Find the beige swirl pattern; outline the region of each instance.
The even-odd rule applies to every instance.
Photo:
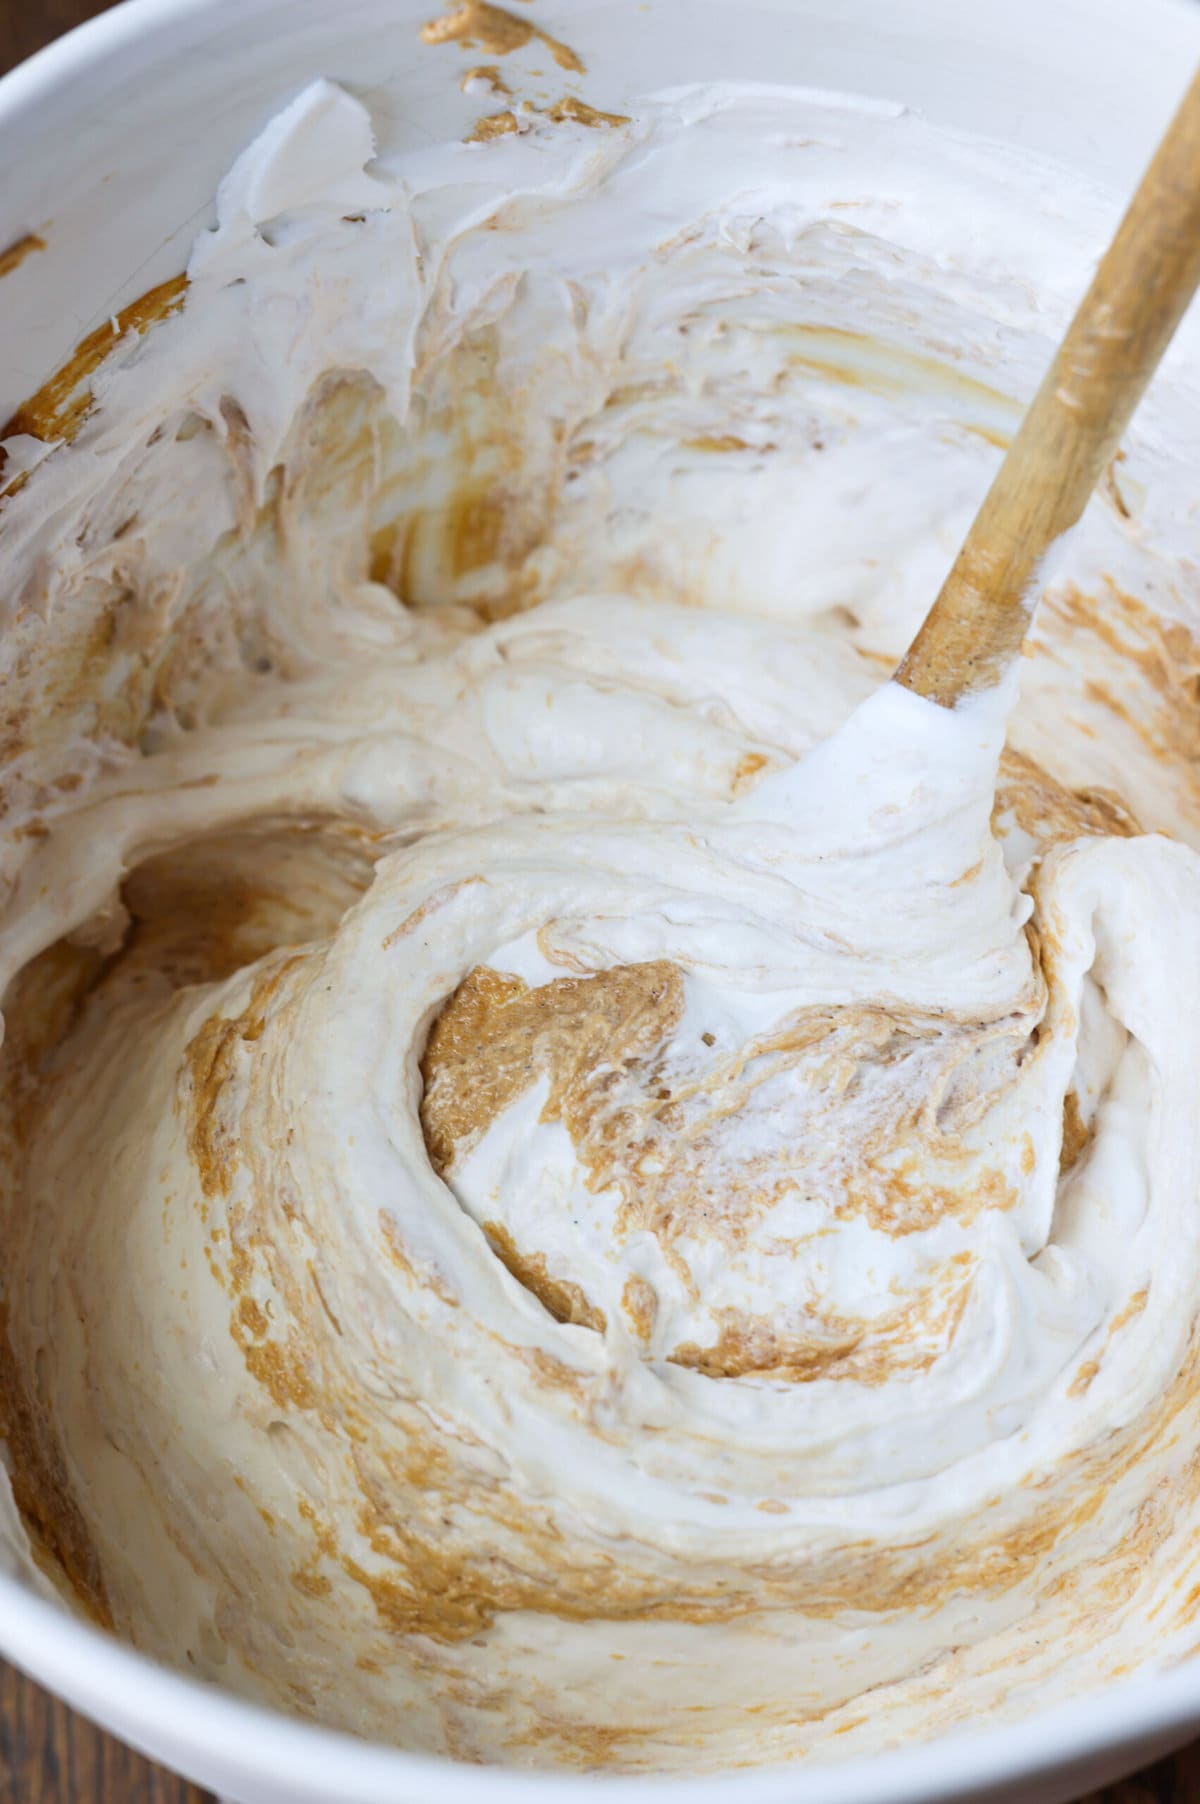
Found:
[[[1037,368],[1063,227],[1038,209],[1036,178],[894,113],[768,90],[659,96],[604,139],[568,123],[376,164],[359,104],[319,83],[274,123],[222,186],[219,227],[196,245],[183,310],[119,344],[55,453],[21,432],[0,537],[8,622],[0,973],[6,989],[0,1120],[0,1416],[24,1562],[63,1597],[153,1654],[307,1717],[466,1760],[678,1771],[855,1752],[1069,1695],[1144,1662],[1184,1657],[1197,1637],[1200,916],[1191,366],[1087,516],[1016,689],[947,714],[884,679]],[[938,226],[923,192],[988,207],[1013,269],[982,267]]]

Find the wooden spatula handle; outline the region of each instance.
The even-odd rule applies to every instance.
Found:
[[[947,707],[964,695],[994,686],[1018,653],[1037,599],[1039,565],[1055,540],[1078,520],[1200,281],[1200,79],[1198,73],[1129,206],[930,612],[896,674],[898,682]]]

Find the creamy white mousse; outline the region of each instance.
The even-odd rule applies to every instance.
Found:
[[[948,713],[886,680],[932,595],[1111,222],[1114,206],[1061,171],[931,129],[900,109],[772,88],[683,90],[649,98],[617,125],[531,114],[502,136],[375,160],[364,106],[320,82],[284,110],[232,169],[169,316],[114,343],[76,436],[50,449],[32,409],[9,438],[1,525],[2,665],[0,1283],[0,1557],[151,1653],[249,1695],[354,1732],[471,1760],[681,1771],[858,1752],[1043,1705],[1192,1649],[1198,1604],[1200,903],[1196,346],[1185,340],[1054,576],[1018,683]]]

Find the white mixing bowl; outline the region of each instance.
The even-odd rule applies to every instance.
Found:
[[[0,283],[0,419],[47,378],[81,338],[151,286],[179,272],[229,161],[279,105],[316,74],[339,79],[367,99],[386,149],[459,133],[478,111],[417,33],[437,0],[128,0],[0,80],[0,246],[36,230],[48,246]],[[1010,1725],[867,1760],[698,1781],[593,1780],[467,1768],[356,1742],[261,1711],[162,1669],[72,1619],[0,1572],[0,1652],[110,1730],[240,1804],[501,1804],[510,1799],[634,1801],[681,1796],[730,1804],[897,1804],[972,1798],[1054,1804],[1114,1778],[1200,1731],[1200,1662]],[[539,0],[539,23],[568,37],[586,59],[591,102],[622,111],[633,94],[688,80],[764,78],[903,100],[936,121],[1052,155],[1122,190],[1129,190],[1200,55],[1200,6],[1188,0],[665,0]]]

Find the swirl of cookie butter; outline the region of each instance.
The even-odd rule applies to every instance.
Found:
[[[8,503],[0,556],[24,572],[11,679],[28,704],[7,770],[0,956],[7,1028],[0,1091],[0,1419],[26,1565],[137,1646],[249,1695],[351,1730],[469,1759],[693,1770],[874,1747],[1083,1688],[1195,1639],[1200,996],[1200,817],[1188,786],[1194,642],[1132,593],[1054,589],[1021,685],[945,712],[883,680],[931,557],[902,508],[881,527],[887,580],[850,554],[872,472],[969,499],[1006,397],[953,367],[915,378],[911,295],[927,282],[930,328],[1037,366],[1037,332],[1004,282],[933,259],[931,221],[893,200],[848,238],[839,208],[884,139],[957,192],[931,133],[889,113],[767,91],[653,101],[626,141],[539,123],[527,138],[373,164],[363,110],[323,83],[278,119],[222,186],[219,229],[198,243],[185,308],[124,350],[73,446],[44,459]],[[1071,556],[1171,577],[1192,466],[1181,450],[1136,544],[1119,509],[1091,516]],[[763,541],[762,496],[793,490],[800,467],[820,491],[806,519],[830,568],[791,579],[794,540]],[[894,327],[848,383],[820,363],[830,293]],[[602,221],[625,221],[620,281],[594,251]],[[691,595],[687,542],[707,508],[719,518]],[[806,206],[774,167],[805,138]],[[1037,239],[1022,204],[1014,256]]]

